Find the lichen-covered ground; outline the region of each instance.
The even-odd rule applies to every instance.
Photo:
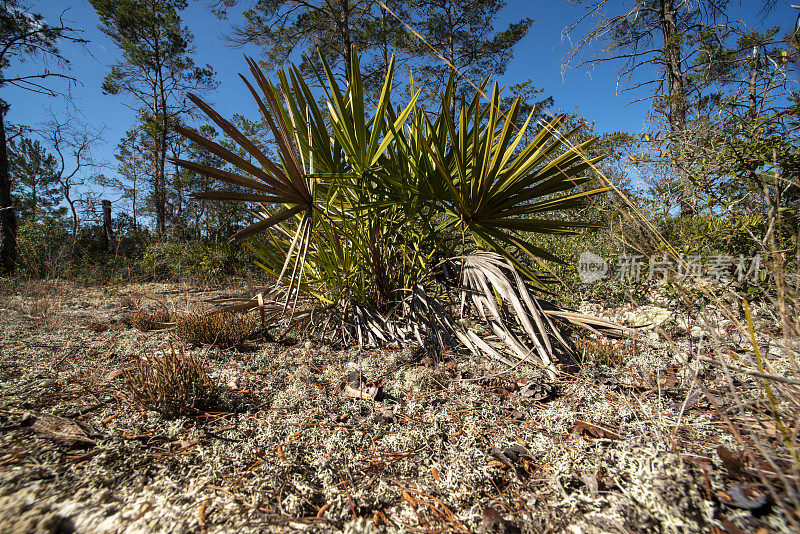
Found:
[[[713,349],[690,320],[664,308],[620,310],[610,315],[619,320],[657,323],[662,329],[642,329],[636,342],[625,345],[618,366],[589,361],[555,382],[533,367],[508,368],[459,353],[433,359],[418,349],[336,350],[318,342],[274,343],[256,340],[238,350],[186,346],[182,350],[202,356],[223,395],[215,411],[169,420],[132,402],[123,374],[141,356],[154,357],[181,344],[170,332],[139,332],[122,320],[136,306],[165,306],[183,312],[212,294],[176,285],[130,285],[94,289],[40,282],[5,289],[0,299],[0,532],[398,532],[709,532],[790,531],[783,507],[752,505],[768,493],[738,451],[729,428],[738,424],[771,424],[769,412],[757,409],[763,390],[754,378],[737,374],[736,382],[749,407],[723,420],[718,413],[727,401],[723,371],[698,359]],[[381,389],[376,400],[347,397],[342,387],[355,370]],[[84,432],[85,442],[37,430],[36,419]],[[768,359],[780,370],[780,356],[765,327],[762,333]],[[719,403],[716,410],[697,387],[700,382]],[[675,336],[664,340],[664,328]]]

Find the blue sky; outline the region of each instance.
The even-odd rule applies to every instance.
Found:
[[[645,93],[617,93],[615,64],[606,64],[595,68],[589,78],[585,69],[571,70],[562,78],[560,66],[569,49],[569,42],[562,42],[561,32],[572,20],[582,14],[582,9],[562,0],[544,2],[527,0],[509,0],[495,25],[499,29],[523,17],[532,17],[534,21],[531,31],[518,45],[514,58],[499,81],[505,85],[532,79],[535,85],[554,97],[556,109],[576,112],[595,123],[598,131],[626,131],[634,133],[643,131],[648,103],[628,104],[631,99],[642,97]],[[72,6],[64,14],[72,26],[83,30],[82,37],[90,41],[85,50],[71,45],[63,47],[63,52],[72,62],[72,74],[82,82],[72,89],[74,106],[84,122],[105,126],[105,143],[96,150],[96,157],[110,166],[102,172],[114,176],[116,164],[113,156],[117,143],[134,121],[134,112],[124,105],[131,103],[123,97],[102,95],[101,82],[119,53],[114,45],[97,29],[98,19],[87,0],[41,0],[34,9],[49,19],[57,18],[66,5]],[[219,89],[206,97],[225,117],[237,113],[256,119],[259,113],[236,73],[247,71],[242,52],[258,55],[258,50],[231,48],[220,37],[237,18],[234,13],[229,21],[221,21],[208,12],[204,2],[194,1],[183,14],[183,19],[195,35],[195,63],[212,65],[216,71]],[[34,95],[6,86],[1,96],[12,105],[7,121],[19,124],[33,125],[45,119],[45,108],[60,114],[68,107],[64,100]],[[797,11],[781,3],[764,23],[755,19],[761,1],[733,2],[737,16],[758,27],[780,25],[785,32],[794,25]],[[12,65],[14,71],[25,72],[26,65]],[[114,198],[114,192],[108,191],[108,197]]]

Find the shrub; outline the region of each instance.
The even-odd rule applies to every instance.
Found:
[[[723,215],[712,214],[689,217],[676,217],[661,221],[659,229],[665,240],[671,244],[680,252],[687,254],[703,255],[722,254],[751,256],[758,251],[753,236],[762,236],[766,230],[766,219],[760,215],[733,214]]]
[[[219,401],[218,391],[208,374],[205,364],[195,356],[185,354],[181,348],[176,352],[171,346],[169,353],[165,352],[161,357],[145,358],[139,359],[125,375],[125,384],[133,400],[144,407],[157,411],[166,417],[192,414],[204,409],[213,408]]]
[[[244,257],[241,246],[224,241],[207,241],[203,240],[185,241],[167,240],[163,241],[150,241],[144,246],[141,264],[141,275],[148,279],[162,281],[177,281],[190,279],[196,283],[206,284],[220,281],[229,276],[243,270],[250,265],[250,261]]]
[[[177,319],[177,334],[185,341],[192,344],[213,344],[225,348],[241,346],[244,342],[253,337],[258,330],[259,324],[257,320],[253,315],[230,312],[221,312],[208,314],[193,314]]]
[[[483,103],[483,88],[454,111],[448,103],[456,101],[453,79],[447,85],[439,112],[427,113],[417,102],[418,90],[404,107],[391,102],[394,60],[390,64],[374,113],[367,113],[364,87],[355,52],[349,66],[347,87],[343,89],[323,58],[320,79],[327,78],[327,106],[320,107],[297,70],[279,73],[280,89],[268,82],[255,61],[247,59],[259,90],[247,83],[275,139],[279,162],[275,163],[250,140],[194,94],[186,95],[254,159],[222,158],[233,166],[227,170],[176,159],[181,167],[236,186],[238,190],[215,189],[192,195],[204,199],[261,203],[258,221],[232,235],[234,242],[260,233],[261,238],[250,243],[260,266],[285,294],[283,310],[291,297],[305,297],[303,316],[344,341],[374,342],[408,337],[398,322],[411,321],[418,340],[420,323],[440,345],[457,338],[475,352],[505,359],[482,340],[475,341],[465,332],[457,331],[446,309],[436,300],[434,279],[441,259],[456,258],[471,265],[469,283],[464,282],[463,293],[472,295],[480,315],[487,319],[511,352],[521,359],[529,359],[531,351],[513,337],[490,291],[503,287],[501,306],[513,305],[513,311],[551,374],[555,373],[547,351],[549,334],[568,350],[567,344],[534,304],[528,287],[542,287],[541,275],[520,258],[558,260],[550,251],[534,246],[523,234],[564,235],[599,226],[574,211],[609,188],[578,188],[591,180],[584,172],[602,157],[585,161],[585,153],[597,139],[579,140],[577,127],[564,132],[564,116],[553,118],[529,141],[522,134],[533,117],[531,112],[519,134],[513,132],[520,101],[515,99],[506,113],[499,113],[500,89],[495,84],[489,104]],[[176,125],[176,131],[210,152],[229,154],[228,150],[194,131]],[[475,297],[474,282],[485,297]],[[277,300],[265,305],[275,311]],[[264,305],[250,299],[248,306]],[[527,318],[534,316],[537,330]]]
[[[54,278],[59,276],[63,273],[69,252],[70,239],[62,223],[55,219],[47,219],[41,222],[25,221],[19,226],[17,244],[22,267],[21,271],[28,277],[37,278]]]
[[[146,248],[143,253],[142,262],[142,266],[145,272],[144,274],[154,280],[172,280],[179,279],[185,270],[188,254],[185,246],[181,243],[173,241],[155,241],[147,244]]]

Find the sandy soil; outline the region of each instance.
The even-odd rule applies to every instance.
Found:
[[[660,308],[596,311],[630,322],[658,322],[660,329],[643,329],[635,343],[620,348],[620,364],[590,360],[554,382],[534,367],[507,368],[463,354],[447,354],[437,362],[415,349],[336,350],[318,342],[275,343],[257,339],[236,350],[185,346],[169,332],[139,332],[123,320],[136,306],[163,306],[185,312],[213,293],[172,285],[133,285],[108,288],[81,288],[63,284],[33,284],[7,289],[0,298],[0,532],[520,532],[722,532],[791,531],[782,507],[761,503],[770,490],[752,474],[756,466],[737,450],[730,428],[758,424],[775,433],[759,381],[737,374],[735,388],[748,401],[742,409],[728,410],[730,385],[719,367],[705,364],[697,357],[714,352],[710,342],[676,312]],[[125,386],[125,370],[141,357],[156,358],[171,346],[201,357],[222,394],[214,409],[170,420],[133,402]],[[343,385],[358,374],[380,388],[376,399],[346,396]],[[780,352],[763,332],[767,357],[781,370]],[[731,344],[747,344],[730,331]]]

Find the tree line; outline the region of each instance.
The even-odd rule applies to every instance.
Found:
[[[793,29],[761,28],[758,18],[749,23],[731,18],[736,6],[725,0],[636,0],[623,9],[606,0],[577,0],[575,21],[563,30],[574,44],[567,52],[563,68],[588,67],[611,61],[619,70],[619,84],[632,98],[650,101],[650,118],[643,132],[607,135],[606,149],[626,159],[616,177],[635,169],[643,183],[632,192],[657,200],[665,216],[750,212],[794,214],[797,185],[798,94],[796,90],[798,46]],[[74,238],[80,221],[78,209],[89,182],[116,188],[129,207],[128,218],[134,230],[148,225],[160,239],[170,234],[194,238],[228,235],[244,224],[249,214],[232,206],[189,196],[210,186],[202,175],[169,163],[181,158],[216,167],[225,165],[218,156],[174,133],[180,127],[217,139],[228,151],[241,151],[235,141],[200,119],[186,92],[212,95],[218,83],[213,67],[194,63],[193,35],[182,19],[188,0],[90,0],[99,20],[99,27],[119,50],[119,59],[108,71],[101,90],[136,112],[136,119],[116,148],[116,169],[100,168],[91,156],[103,132],[53,115],[35,130],[0,124],[0,225],[2,229],[2,268],[10,273],[15,266],[17,221],[65,218]],[[336,68],[336,75],[346,79],[353,50],[360,56],[366,90],[376,100],[392,56],[397,67],[411,70],[423,102],[438,103],[448,77],[457,70],[450,105],[453,110],[474,91],[470,83],[504,73],[518,43],[534,28],[534,18],[522,18],[500,25],[495,21],[507,3],[502,0],[259,0],[253,3],[218,0],[209,7],[223,21],[232,13],[241,14],[241,23],[230,25],[223,38],[231,45],[258,47],[262,67],[271,71],[293,60],[306,80],[313,83],[321,57]],[[75,82],[59,44],[84,42],[77,27],[46,21],[23,0],[2,0],[0,16],[0,87],[10,85],[58,96],[55,81]],[[529,80],[510,88],[528,109],[545,109],[555,103]],[[232,120],[239,130],[269,150],[265,124],[236,115]],[[30,74],[20,75],[22,64],[41,67]],[[767,1],[761,6],[764,14],[777,7],[777,2]],[[0,120],[14,102],[2,102]]]

